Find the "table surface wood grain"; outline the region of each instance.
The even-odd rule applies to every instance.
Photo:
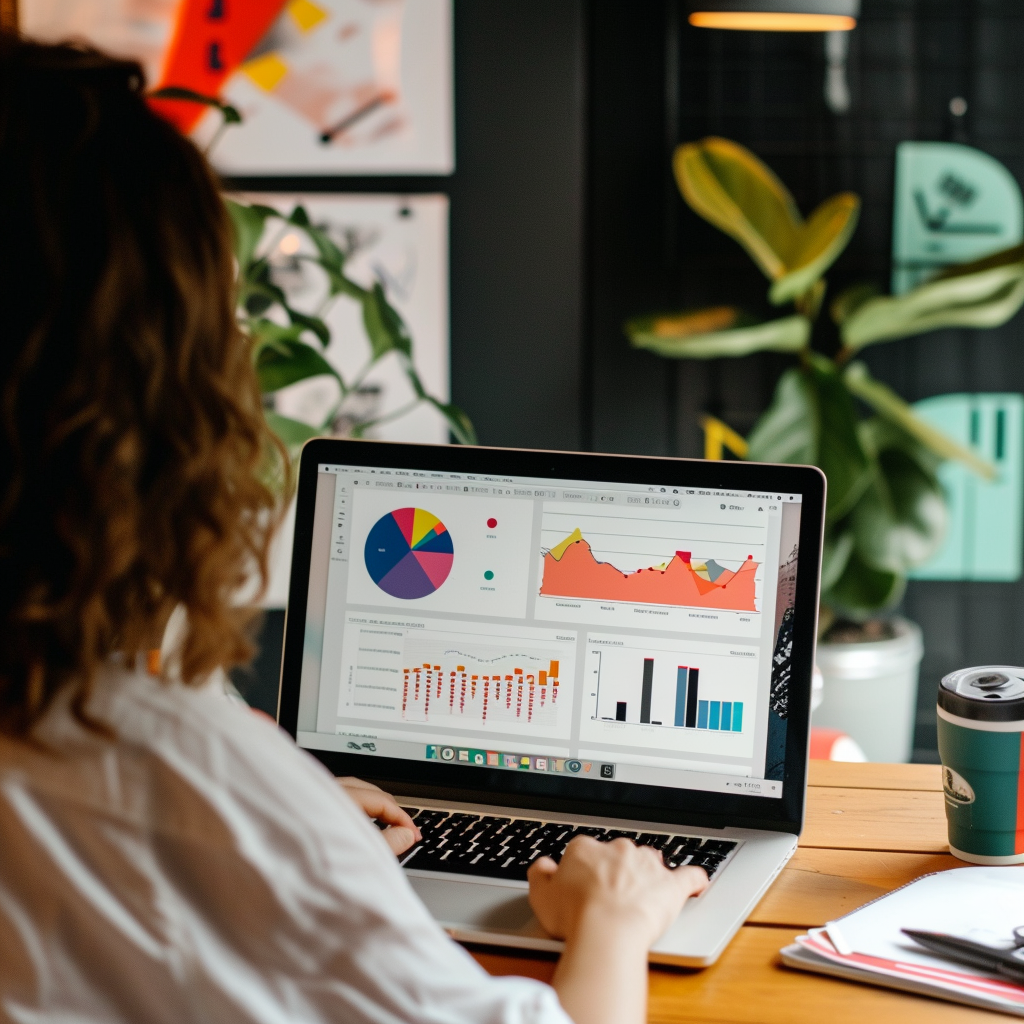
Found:
[[[948,854],[939,766],[928,765],[847,764],[811,761],[806,823],[797,852],[717,963],[704,970],[650,969],[649,1021],[667,1024],[881,1024],[995,1024],[997,1014],[790,969],[782,966],[778,951],[803,930],[820,925],[922,875],[965,865]],[[549,980],[554,970],[554,959],[476,950],[473,955],[491,974],[514,974]]]

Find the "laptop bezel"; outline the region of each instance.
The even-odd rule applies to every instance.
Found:
[[[305,748],[337,776],[357,775],[412,797],[501,805],[533,811],[562,812],[716,827],[735,827],[800,833],[803,822],[809,737],[810,694],[816,635],[826,479],[816,467],[464,446],[416,445],[367,440],[313,439],[302,450],[298,474],[294,539],[279,696],[279,723],[294,739],[297,735],[300,683],[319,464],[331,464],[518,477],[615,482],[802,495],[783,796],[774,798],[640,785],[615,781],[544,775],[537,773]]]

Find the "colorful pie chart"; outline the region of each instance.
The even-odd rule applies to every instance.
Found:
[[[378,587],[393,597],[409,600],[425,597],[434,592],[444,583],[450,572],[455,557],[451,536],[444,524],[430,512],[416,508],[402,508],[388,513],[377,521],[368,534],[364,550],[364,560],[368,573]]]

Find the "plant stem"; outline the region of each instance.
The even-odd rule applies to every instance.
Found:
[[[414,409],[421,403],[422,399],[416,398],[410,402],[389,413],[377,418],[358,425],[360,430],[368,429],[378,425],[398,419]]]

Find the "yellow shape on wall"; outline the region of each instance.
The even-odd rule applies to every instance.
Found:
[[[241,69],[257,86],[267,92],[272,92],[288,72],[288,65],[275,53],[268,53],[244,64]]]
[[[286,9],[300,31],[307,32],[311,30],[328,16],[327,12],[309,0],[291,0]]]

